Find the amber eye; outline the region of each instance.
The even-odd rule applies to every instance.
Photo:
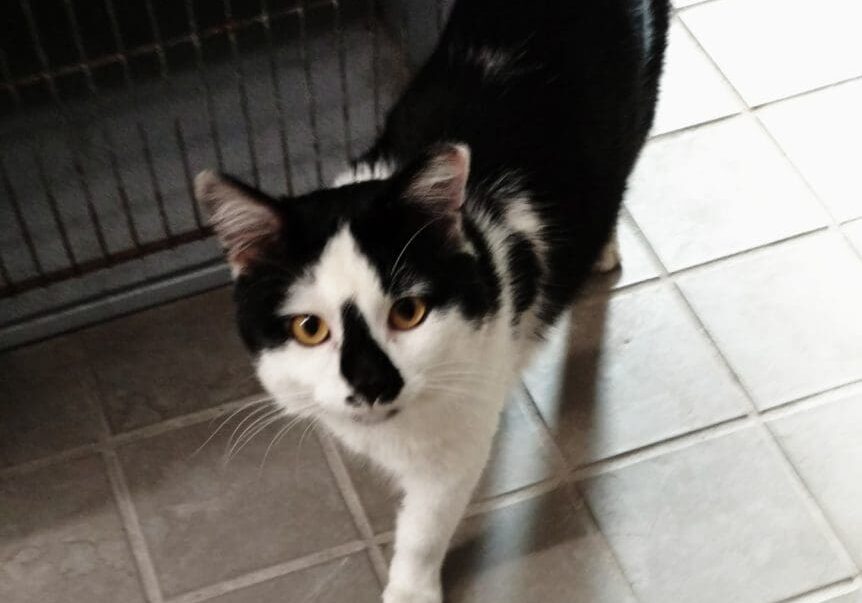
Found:
[[[290,318],[290,330],[295,339],[301,344],[307,346],[316,346],[327,340],[329,336],[329,328],[325,321],[317,316],[308,314],[309,315],[297,315]]]
[[[405,297],[395,302],[392,307],[389,314],[389,322],[391,327],[395,329],[405,331],[415,328],[423,322],[427,314],[427,305],[425,301],[418,297]]]

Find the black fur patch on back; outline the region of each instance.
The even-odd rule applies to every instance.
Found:
[[[508,237],[507,263],[511,281],[513,309],[513,324],[518,324],[521,315],[534,303],[538,295],[542,269],[533,244],[524,235],[515,233]]]

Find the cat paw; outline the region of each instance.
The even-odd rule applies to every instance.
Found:
[[[621,264],[621,256],[618,243],[616,236],[613,236],[603,249],[598,259],[593,266],[593,272],[606,273],[616,270]]]
[[[442,593],[439,589],[419,589],[390,585],[384,592],[382,601],[385,603],[442,603],[443,600]]]

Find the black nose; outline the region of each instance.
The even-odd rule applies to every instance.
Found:
[[[347,398],[346,402],[355,406],[364,401],[369,404],[390,402],[398,396],[404,384],[403,380],[399,372],[371,335],[367,325],[358,309],[351,304],[346,304],[343,309],[344,337],[340,366],[342,374],[354,390],[354,395]]]

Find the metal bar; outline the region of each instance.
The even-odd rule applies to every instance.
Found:
[[[187,149],[182,131],[180,119],[175,117],[174,124],[174,130],[177,144],[181,154],[183,170],[188,194],[197,228],[202,229],[203,225],[198,205],[196,201],[195,197],[192,173],[188,157]]]
[[[58,231],[66,254],[69,261],[72,272],[76,274],[79,272],[78,263],[64,224],[60,215],[57,202],[52,190],[46,174],[43,161],[38,151],[34,149],[33,153],[37,171],[40,180],[54,221]]]
[[[161,75],[164,80],[168,76],[168,70],[166,58],[160,30],[153,6],[152,0],[146,0],[145,3],[148,16],[155,43],[155,52],[159,61]]]
[[[131,73],[128,61],[127,51],[116,14],[116,12],[113,0],[104,0],[106,11],[109,17],[112,34],[117,52],[111,59],[115,57],[122,65],[126,87],[131,88],[133,84]]]
[[[111,254],[107,245],[102,226],[95,207],[92,192],[87,181],[86,175],[82,165],[76,158],[73,162],[74,169],[77,175],[80,187],[84,196],[87,209],[102,256],[106,258]]]
[[[4,259],[3,258],[2,252],[0,252],[0,277],[4,284],[4,289],[8,289],[12,292],[16,291],[16,286],[12,279],[8,270]]]
[[[172,234],[165,207],[164,198],[158,180],[147,136],[145,131],[141,124],[137,124],[137,128],[141,142],[154,195],[162,224],[163,230],[166,237],[170,238]]]
[[[8,63],[5,50],[0,47],[0,74],[3,78],[3,85],[12,98],[15,105],[20,108],[21,104],[21,99],[17,87],[12,82],[12,75]]]
[[[201,39],[198,29],[192,0],[186,0],[185,4],[187,20],[190,30],[190,36],[195,52],[197,72],[204,90],[205,110],[217,163],[219,170],[224,170],[224,160],[221,145],[220,135],[216,121],[211,89],[208,79],[205,74],[205,67],[201,43]]]
[[[84,64],[79,63],[55,67],[51,70],[21,77],[8,83],[0,82],[0,88],[10,89],[17,86],[21,88],[39,83],[50,78],[55,79],[82,71],[85,67],[92,70],[109,65],[126,62],[129,57],[135,57],[158,52],[159,44],[151,43],[140,45],[125,51],[90,59]],[[200,40],[212,38],[226,33],[228,26],[213,26],[200,31],[196,34]],[[192,35],[175,37],[162,40],[161,48],[166,49],[183,44],[194,43]],[[258,16],[234,21],[233,29],[237,31],[263,22],[263,17]],[[299,12],[296,7],[273,12],[269,15],[270,21],[287,17]],[[329,0],[319,0],[311,6],[317,7],[329,2]],[[107,5],[113,0],[105,0]],[[116,26],[112,22],[112,30]]]
[[[97,92],[96,87],[91,70],[87,65],[88,59],[81,35],[80,29],[74,9],[70,0],[64,0],[64,5],[68,21],[79,58],[79,64],[81,64],[90,92],[95,94]]]
[[[333,27],[336,34],[338,59],[342,104],[341,106],[345,148],[346,156],[348,161],[353,160],[351,120],[349,105],[349,94],[347,76],[346,53],[344,34],[341,19],[341,11],[339,0],[333,0],[331,2],[334,12],[334,16]]]
[[[16,293],[53,283],[62,281],[74,276],[79,276],[105,267],[111,264],[117,264],[207,238],[212,234],[208,228],[203,230],[195,230],[174,235],[168,238],[142,244],[139,249],[128,249],[111,254],[108,259],[98,258],[82,262],[74,268],[66,268],[46,273],[40,277],[21,280],[16,282],[15,287]],[[8,287],[0,289],[0,297],[5,297],[10,295],[14,292]]]
[[[15,218],[34,268],[39,277],[44,276],[43,268],[31,234],[28,226],[25,221],[18,197],[9,177],[5,164],[0,156],[0,176],[12,207]]]
[[[58,105],[62,104],[53,76],[51,74],[51,66],[41,40],[38,26],[35,20],[29,0],[20,0],[20,6],[27,22],[29,32],[37,57],[42,68],[41,78],[46,84],[53,98]]]
[[[248,97],[245,82],[245,74],[242,62],[239,55],[235,32],[232,26],[232,6],[230,0],[222,0],[228,25],[227,31],[233,60],[235,65],[235,70],[240,100],[240,107],[243,118],[252,172],[252,178],[255,186],[260,186],[260,176],[254,142],[254,132],[248,109]]]
[[[135,224],[130,202],[119,168],[115,145],[106,126],[102,132],[105,143],[108,150],[109,159],[118,195],[123,213],[126,220],[127,228],[134,248],[140,250],[141,244],[138,232]]]
[[[321,147],[317,119],[317,98],[311,70],[311,65],[307,50],[306,11],[306,1],[302,0],[298,13],[300,44],[300,56],[303,66],[306,97],[309,109],[309,120],[312,136],[312,143],[314,154],[317,183],[318,187],[323,187]]]
[[[266,33],[271,81],[275,106],[277,111],[277,119],[285,180],[288,195],[293,196],[294,192],[292,169],[290,159],[290,147],[284,120],[284,111],[276,53],[273,38],[268,8],[268,0],[261,0],[261,8],[264,28]]]
[[[368,27],[370,31],[372,48],[372,60],[371,64],[372,72],[373,103],[374,109],[374,120],[376,132],[379,136],[382,128],[380,93],[380,57],[379,38],[378,21],[379,11],[378,0],[370,0],[370,7]]]

